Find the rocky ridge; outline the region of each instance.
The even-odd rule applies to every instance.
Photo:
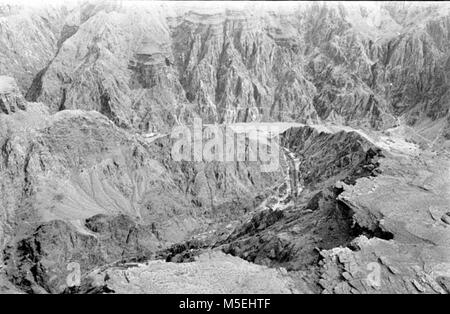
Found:
[[[444,4],[286,4],[278,9],[266,3],[257,11],[252,3],[240,8],[232,6],[196,8],[188,4],[155,3],[134,5],[106,1],[37,8],[0,6],[0,39],[6,43],[0,53],[1,75],[0,84],[0,291],[43,293],[181,292],[175,285],[194,287],[193,293],[242,291],[296,293],[449,293],[448,216],[449,190],[447,141],[448,121],[448,7]],[[174,125],[190,124],[195,116],[207,123],[225,123],[240,128],[240,121],[251,127],[265,121],[281,127],[281,169],[272,173],[262,173],[259,164],[250,162],[209,163],[175,162],[169,154],[174,140],[168,135]],[[66,287],[71,262],[80,265],[81,282],[77,287]],[[148,284],[156,278],[162,282],[158,288]],[[227,278],[227,284],[218,285],[219,278]]]
[[[177,123],[189,120],[192,114],[198,115],[208,122],[277,121],[316,122],[322,120],[366,128],[386,129],[396,124],[396,116],[404,116],[407,124],[421,126],[421,131],[426,137],[439,135],[430,125],[442,124],[446,135],[448,111],[447,104],[448,48],[442,38],[448,35],[448,7],[444,4],[350,4],[328,3],[321,4],[293,3],[275,7],[267,4],[257,11],[252,3],[240,8],[232,7],[201,9],[192,4],[180,5],[165,3],[122,5],[113,2],[103,1],[74,6],[53,7],[43,11],[31,12],[32,20],[49,11],[58,21],[48,23],[54,27],[48,34],[54,34],[46,50],[50,56],[38,58],[49,62],[37,70],[32,84],[19,84],[26,92],[27,100],[46,102],[53,112],[64,109],[96,110],[106,115],[119,126],[143,131],[164,130]],[[6,69],[6,74],[16,77],[22,69]],[[11,56],[5,56],[4,60],[15,60],[10,67],[23,63]],[[17,38],[18,42],[34,44],[35,40],[24,41]],[[23,47],[30,52],[32,47]]]

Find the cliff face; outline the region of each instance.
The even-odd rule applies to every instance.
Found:
[[[5,114],[13,113],[19,110],[25,110],[25,104],[26,102],[21,93],[14,79],[10,77],[4,76],[0,76],[0,111]]]
[[[448,57],[446,44],[448,11],[446,6],[371,4],[287,4],[281,9],[266,5],[259,10],[253,5],[212,10],[185,5],[180,6],[163,3],[137,6],[98,2],[51,11],[58,19],[52,24],[53,43],[46,48],[48,62],[35,77],[26,95],[29,100],[40,100],[50,105],[53,111],[72,108],[88,108],[102,112],[118,125],[140,129],[161,129],[185,118],[185,112],[200,114],[206,121],[296,120],[306,121],[319,119],[378,128],[389,126],[396,122],[392,115],[405,114],[409,125],[428,118],[433,120],[446,118],[446,65]],[[31,12],[31,17],[35,19],[42,13]]]
[[[53,44],[46,49],[48,65],[33,64],[39,70],[27,92],[27,99],[47,103],[53,112],[65,109],[86,109],[100,111],[121,127],[143,130],[163,130],[179,122],[189,121],[192,114],[199,114],[206,122],[285,121],[305,122],[322,120],[369,128],[383,129],[395,125],[397,116],[405,116],[407,124],[414,125],[426,120],[439,121],[447,117],[448,90],[447,86],[448,66],[448,9],[446,5],[398,4],[286,4],[280,9],[267,4],[259,9],[251,3],[239,9],[234,7],[212,10],[161,3],[132,6],[104,2],[66,9],[57,23],[52,23]]]
[[[181,241],[194,232],[200,232],[208,225],[223,222],[252,210],[256,203],[253,199],[279,178],[280,173],[264,174],[256,163],[243,162],[217,163],[176,162],[170,157],[173,140],[166,136],[152,139],[122,130],[102,114],[94,111],[66,110],[50,115],[46,106],[39,103],[25,103],[12,78],[2,78],[2,102],[11,111],[0,114],[0,178],[1,203],[0,238],[3,249],[2,255],[16,284],[28,291],[61,292],[60,285],[65,283],[68,261],[78,261],[83,271],[118,260],[149,258],[170,244]]]
[[[213,263],[237,266],[230,279],[263,271],[278,283],[271,291],[294,292],[373,292],[352,265],[363,267],[375,257],[386,272],[384,291],[448,292],[448,200],[448,153],[444,150],[450,135],[448,74],[450,70],[450,12],[448,4],[424,4],[254,3],[221,5],[202,3],[202,7],[191,3],[138,3],[99,1],[45,7],[0,6],[0,110],[0,282],[6,277],[8,289],[30,292],[71,292],[67,289],[68,263],[78,263],[84,281],[74,292],[127,290],[130,284],[121,268],[133,263],[164,258],[169,262],[193,261],[193,272],[198,278],[198,292],[213,284],[201,274],[202,270],[221,278],[223,271],[209,269]],[[259,162],[246,161],[214,162],[174,161],[170,153],[175,141],[169,134],[174,126],[189,124],[198,116],[205,123],[229,124],[238,129],[264,126],[261,121],[278,127],[280,135],[280,169],[271,173],[262,172]],[[176,276],[185,266],[153,261],[134,272],[133,285],[149,290],[148,281],[160,275],[165,266]],[[231,283],[221,291],[241,291],[242,286]],[[201,253],[219,250],[236,257],[225,256],[219,252],[208,258]],[[424,257],[431,272],[417,270]],[[253,139],[237,140],[250,150]],[[274,271],[266,267],[285,267],[290,273]]]

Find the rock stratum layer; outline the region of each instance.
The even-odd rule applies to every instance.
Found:
[[[450,192],[449,117],[450,7],[446,4],[406,3],[282,3],[202,3],[149,3],[90,1],[79,3],[34,6],[0,5],[0,189],[0,292],[31,293],[446,293],[450,292]],[[205,127],[215,123],[234,130],[274,127],[279,139],[279,168],[265,173],[259,161],[176,161],[171,153],[176,140],[170,133],[173,127],[191,124],[200,117]],[[236,140],[250,151],[256,138],[250,137]]]

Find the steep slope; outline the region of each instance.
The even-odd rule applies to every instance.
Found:
[[[63,22],[68,11],[67,6],[49,5],[39,6],[1,3],[0,6],[0,75],[7,75],[15,78],[22,92],[27,91],[38,72],[45,68],[56,52],[59,35]]]
[[[94,109],[106,115],[118,125],[145,130],[161,129],[185,119],[183,112],[199,114],[207,122],[230,122],[268,120],[306,121],[318,119],[315,102],[326,92],[317,91],[318,82],[314,81],[314,76],[321,80],[317,64],[310,72],[307,65],[311,56],[303,54],[312,49],[318,39],[311,40],[308,34],[317,30],[304,30],[311,23],[303,18],[314,12],[331,15],[335,18],[334,8],[324,11],[315,7],[301,8],[297,13],[288,15],[287,22],[283,22],[286,16],[265,11],[260,14],[254,14],[249,10],[227,10],[212,14],[205,14],[190,10],[167,14],[168,4],[150,4],[136,7],[111,5],[99,8],[88,17],[79,20],[79,25],[74,27],[72,36],[60,41],[56,56],[45,70],[37,76],[27,95],[28,100],[47,102],[53,112],[64,109]],[[347,120],[355,121],[359,118],[368,116],[371,125],[376,126],[380,123],[381,115],[386,109],[374,103],[369,88],[363,85],[357,97],[362,99],[360,117],[349,116],[349,112],[342,113]],[[329,112],[322,112],[321,117],[329,117]]]
[[[14,79],[10,77],[4,76],[0,76],[0,112],[7,114],[13,113],[19,110],[25,110],[25,100],[22,95]]]
[[[160,277],[162,267],[170,270],[167,291],[176,291],[174,281],[189,285],[193,282],[179,274],[190,269],[199,281],[197,291],[242,291],[241,285],[229,283],[223,290],[215,282],[227,265],[233,269],[230,280],[260,271],[278,283],[273,287],[262,281],[261,285],[274,292],[448,292],[449,270],[448,239],[448,149],[450,132],[448,75],[449,71],[449,4],[401,3],[249,3],[245,4],[151,3],[91,1],[74,4],[36,7],[15,5],[0,5],[0,166],[0,283],[6,280],[5,291],[47,292],[127,291],[129,263],[165,258],[134,267],[132,285],[146,292],[163,291],[149,287],[148,281]],[[248,161],[178,162],[170,155],[175,139],[168,136],[174,126],[190,125],[197,116],[206,124],[225,124],[235,130],[262,129],[267,121],[282,134],[279,170],[263,173],[259,163]],[[71,263],[78,263],[83,279],[99,281],[68,291],[66,281]],[[367,282],[367,264],[380,265],[384,277],[375,286]],[[250,264],[246,261],[274,268],[284,267],[288,273]],[[241,141],[248,151],[255,138]],[[202,254],[220,250],[235,257],[214,252],[212,258]],[[222,266],[218,272],[210,267],[214,262]],[[192,262],[184,266],[171,262]]]
[[[274,268],[284,267],[300,292],[309,293],[449,293],[450,258],[448,244],[449,230],[448,205],[449,199],[448,160],[444,153],[425,153],[416,146],[401,139],[381,138],[374,140],[353,131],[349,132],[338,130],[331,133],[324,127],[319,131],[306,127],[298,127],[285,132],[290,135],[285,141],[300,157],[299,170],[310,161],[308,170],[295,172],[302,180],[303,189],[298,195],[290,194],[290,203],[283,210],[274,210],[269,202],[262,202],[260,211],[239,223],[230,234],[210,233],[207,240],[201,235],[183,245],[173,247],[166,261],[191,263],[196,265],[196,256],[210,250],[220,250],[248,261]],[[86,278],[86,285],[92,289],[96,287],[121,287],[118,278],[93,282]],[[280,185],[269,198],[284,197],[286,186]],[[339,145],[323,145],[321,137],[333,141]],[[148,279],[141,275],[140,285],[145,286]],[[346,140],[354,145],[355,149],[345,147]],[[325,169],[329,169],[328,174],[321,173]],[[382,153],[376,146],[384,147]],[[307,178],[321,178],[314,181]]]
[[[104,114],[118,125],[124,127],[133,127],[147,131],[149,127],[149,121],[152,121],[152,127],[165,130],[177,120],[176,110],[182,107],[183,97],[179,83],[174,79],[170,64],[166,59],[171,57],[159,46],[168,42],[168,33],[163,21],[161,9],[156,6],[144,7],[130,7],[107,3],[103,6],[96,6],[94,11],[90,10],[88,16],[84,16],[75,22],[76,28],[73,34],[62,43],[58,52],[42,76],[38,77],[31,87],[27,98],[32,101],[40,100],[48,104],[52,112],[67,109],[95,110]]]
[[[423,124],[428,120],[447,124],[448,102],[447,78],[448,48],[443,40],[448,34],[448,5],[435,5],[409,4],[406,8],[400,4],[339,4],[335,3],[313,4],[283,4],[284,10],[267,5],[261,10],[255,10],[255,5],[208,10],[187,4],[183,6],[165,3],[122,5],[106,2],[85,5],[68,13],[60,32],[55,57],[36,77],[27,94],[27,99],[47,103],[53,112],[65,109],[85,109],[99,111],[120,126],[144,131],[167,130],[168,126],[189,121],[195,113],[208,122],[277,121],[293,121],[302,122],[323,120],[366,128],[385,129],[397,123],[395,116],[404,115],[409,125]],[[435,131],[431,130],[431,135],[446,135]]]
[[[122,259],[150,258],[155,253],[172,243],[184,240],[189,234],[200,231],[211,224],[220,223],[251,210],[255,205],[254,196],[265,192],[280,176],[276,173],[261,173],[257,164],[248,162],[213,163],[177,162],[170,157],[173,140],[167,136],[151,139],[122,130],[100,113],[66,110],[51,116],[43,104],[24,102],[25,108],[14,113],[0,114],[0,147],[1,235],[2,249],[6,246],[4,261],[15,283],[27,291],[57,291],[65,280],[67,263],[78,262],[84,272],[100,265]]]

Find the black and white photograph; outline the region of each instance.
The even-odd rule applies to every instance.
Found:
[[[450,294],[450,2],[384,1],[220,1],[48,0],[0,0],[0,294],[134,294],[175,296],[168,304],[176,309],[212,312],[219,310],[277,308],[276,295],[293,295],[286,300],[308,294]]]

